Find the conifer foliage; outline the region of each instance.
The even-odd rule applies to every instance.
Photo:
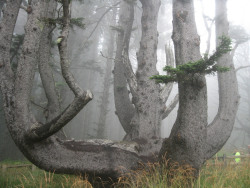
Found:
[[[218,66],[216,61],[223,55],[231,51],[232,50],[231,43],[232,43],[231,39],[227,36],[224,35],[220,37],[220,45],[217,47],[215,52],[209,57],[208,58],[208,54],[205,54],[203,58],[195,62],[189,62],[185,64],[181,65],[179,65],[175,68],[170,66],[165,66],[163,70],[167,72],[167,75],[155,75],[151,77],[150,78],[150,79],[154,79],[157,83],[163,83],[176,82],[191,81],[194,76],[194,74],[213,74],[217,72],[225,72],[231,70],[229,69],[231,68],[227,67]]]

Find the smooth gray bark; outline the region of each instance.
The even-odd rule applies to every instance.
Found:
[[[163,109],[163,103],[160,94],[160,86],[156,85],[154,81],[149,79],[150,76],[158,73],[156,69],[157,58],[156,53],[158,39],[157,26],[158,10],[159,12],[160,1],[141,0],[143,10],[141,22],[142,22],[142,35],[139,52],[137,53],[138,67],[135,76],[131,67],[128,54],[130,37],[133,25],[134,13],[133,1],[123,1],[121,5],[120,16],[120,31],[118,35],[117,44],[116,62],[114,71],[115,89],[115,98],[117,114],[124,129],[127,134],[124,139],[126,140],[143,139],[158,139],[160,134],[160,125]],[[127,91],[127,84],[132,95],[132,101],[130,101],[128,92]]]
[[[213,122],[208,126],[207,131],[208,129],[207,136],[207,146],[206,150],[207,158],[209,158],[219,151],[226,142],[230,136],[234,125],[236,114],[238,109],[239,99],[238,86],[237,82],[236,73],[233,62],[233,56],[228,53],[218,60],[218,65],[223,66],[230,67],[230,71],[223,73],[218,73],[219,93],[219,108],[218,113],[215,118]],[[227,0],[215,0],[216,6],[216,35],[217,39],[216,42],[218,46],[219,41],[219,37],[223,35],[228,35],[229,24],[227,18],[227,10],[226,6]],[[234,51],[230,52],[234,54]]]
[[[131,33],[133,13],[133,4],[125,2],[129,14],[124,14],[124,23],[129,25],[120,30],[117,44],[119,44],[117,50],[116,64],[121,65],[124,70],[115,69],[120,75],[122,87],[129,105],[124,111],[131,109],[133,113],[129,115],[124,125],[124,129],[127,133],[126,139],[137,141],[129,144],[100,140],[78,141],[63,141],[54,135],[80,111],[92,98],[91,91],[82,91],[69,70],[69,64],[67,48],[67,40],[69,31],[70,9],[68,0],[63,0],[63,29],[58,44],[62,73],[65,80],[75,96],[74,100],[61,114],[45,124],[38,122],[30,111],[29,106],[32,84],[39,52],[40,41],[43,29],[37,20],[40,20],[45,9],[47,0],[42,1],[32,1],[27,23],[25,29],[26,33],[15,79],[10,67],[9,56],[10,43],[21,1],[8,1],[6,5],[9,11],[4,12],[3,18],[0,24],[0,66],[1,90],[3,94],[5,115],[9,130],[15,142],[28,159],[41,168],[59,173],[88,173],[103,176],[117,177],[128,171],[137,167],[138,163],[148,159],[158,152],[161,145],[161,141],[159,133],[160,125],[164,108],[160,87],[148,78],[158,73],[156,69],[157,58],[156,54],[157,44],[157,17],[160,4],[160,0],[141,0],[143,12],[142,17],[142,36],[139,51],[137,55],[138,63],[138,69],[135,78],[130,66],[128,56],[129,40]],[[205,76],[199,74],[191,75],[193,78],[179,83],[179,106],[178,115],[169,139],[165,140],[160,155],[183,164],[188,164],[197,169],[210,157],[221,148],[230,135],[233,124],[238,102],[237,82],[231,59],[226,55],[219,61],[220,65],[233,67],[230,71],[219,76],[220,97],[221,101],[218,114],[211,125],[207,127],[207,98]],[[174,27],[173,36],[176,64],[180,65],[192,61],[201,59],[199,48],[200,44],[195,25],[193,0],[174,0],[173,5],[173,23]],[[227,31],[225,16],[219,20],[222,29],[218,29],[217,36]],[[133,96],[132,104],[129,98],[127,86],[128,84]],[[224,9],[226,1],[221,1],[220,9]],[[119,86],[115,84],[115,91]],[[124,101],[118,105],[123,105]]]
[[[157,58],[156,49],[157,51],[158,38],[157,25],[159,6],[160,8],[160,1],[158,0],[150,1],[152,0],[141,0],[143,12],[142,13],[141,23],[142,25],[142,34],[139,51],[137,55],[138,64],[138,68],[136,73],[137,85],[136,91],[137,95],[133,103],[134,103],[136,110],[135,116],[132,121],[132,131],[130,134],[131,139],[140,138],[149,139],[156,138],[160,138],[160,125],[162,117],[163,103],[160,94],[160,86],[154,83],[154,81],[149,79],[150,76],[158,74],[158,71],[156,70]]]
[[[181,164],[187,164],[198,170],[200,169],[204,162],[220,150],[230,136],[234,122],[238,104],[238,94],[237,81],[233,65],[232,58],[229,53],[218,60],[218,65],[223,66],[230,67],[230,71],[223,73],[218,73],[219,89],[220,103],[218,113],[213,122],[209,125],[207,125],[207,96],[206,85],[204,75],[197,74],[193,75],[191,81],[187,81],[179,82],[179,108],[177,118],[169,138],[164,141],[161,151],[161,156],[165,156],[166,158]],[[188,0],[184,1],[180,0],[173,1],[173,14],[174,22],[173,39],[175,47],[176,64],[178,65],[190,62],[195,62],[201,58],[199,50],[199,37],[197,34],[194,16],[193,0]],[[216,1],[217,6],[216,31],[217,38],[223,35],[227,35],[228,31],[228,24],[226,16],[226,1]],[[218,39],[217,40],[217,45],[219,44]]]
[[[115,103],[116,113],[122,126],[124,130],[127,134],[131,131],[131,121],[135,113],[135,109],[130,100],[128,87],[127,80],[125,73],[125,67],[123,63],[122,58],[124,50],[128,51],[129,43],[132,30],[134,15],[134,6],[131,1],[129,4],[127,1],[122,1],[120,7],[119,13],[118,34],[116,42],[116,52],[114,70],[114,91]]]
[[[206,138],[206,134],[205,130],[207,123],[207,97],[206,84],[204,75],[195,74],[191,82],[178,82],[179,94],[179,106],[177,119],[173,127],[169,138],[164,142],[162,150],[162,155],[166,154],[166,158],[179,162],[181,164],[189,164],[198,170],[205,161],[204,152],[202,148]],[[176,65],[181,65],[191,61],[194,62],[201,59],[199,45],[200,45],[195,23],[193,0],[188,0],[184,2],[181,0],[177,0],[173,2],[173,33],[172,37],[174,41]]]
[[[97,140],[95,141],[62,141],[57,137],[53,135],[56,132],[75,116],[92,97],[90,92],[81,90],[68,70],[67,45],[67,41],[69,25],[69,6],[68,1],[63,1],[64,13],[62,39],[58,44],[60,53],[63,76],[76,96],[72,103],[65,111],[50,122],[46,124],[42,124],[36,121],[29,108],[30,95],[35,71],[36,63],[42,30],[37,20],[41,18],[41,14],[46,7],[45,4],[48,1],[33,1],[31,5],[32,11],[30,12],[26,26],[26,33],[16,75],[15,87],[10,87],[14,85],[14,77],[8,77],[10,72],[6,71],[9,66],[9,51],[5,51],[11,40],[7,41],[3,40],[0,41],[1,51],[1,57],[7,57],[6,62],[1,59],[1,63],[7,63],[1,69],[1,90],[4,96],[4,105],[5,115],[9,130],[15,142],[19,148],[28,159],[42,169],[59,173],[70,173],[74,174],[81,173],[87,173],[104,176],[118,177],[126,171],[135,168],[141,159],[136,153],[136,145],[121,144],[108,141]],[[13,31],[15,24],[15,20],[10,20],[9,24],[3,25],[9,18],[13,18],[12,14],[17,16],[20,4],[16,1],[9,1],[6,7],[11,7],[13,11],[8,14],[4,14],[0,27],[2,29],[1,37],[12,36],[8,33]]]
[[[45,21],[45,23],[43,23],[44,27],[42,32],[39,50],[39,58],[38,65],[39,71],[44,89],[48,102],[46,109],[47,110],[46,114],[46,118],[48,122],[61,113],[60,112],[60,109],[59,96],[57,95],[54,78],[52,68],[50,64],[51,64],[51,46],[52,34],[55,27],[56,26]],[[55,1],[49,1],[47,7],[46,5],[46,10],[43,16],[44,21],[45,20],[50,19],[54,19],[56,11],[57,6],[57,2]]]

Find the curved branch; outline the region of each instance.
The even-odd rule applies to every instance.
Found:
[[[137,90],[137,80],[132,68],[131,63],[129,57],[128,51],[124,50],[122,57],[122,63],[124,64],[125,70],[125,74],[130,90],[133,97],[137,97],[136,88]]]
[[[51,54],[51,43],[52,37],[51,33],[55,27],[54,25],[46,22],[42,32],[39,50],[39,57],[38,66],[41,79],[46,96],[47,100],[48,100],[47,109],[48,112],[46,117],[45,117],[47,121],[51,120],[59,114],[60,114],[60,106],[59,97],[56,90],[54,78],[51,66],[50,65],[51,57],[50,52]],[[57,2],[55,1],[49,1],[47,5],[46,6],[48,7],[44,15],[44,18],[54,18],[57,6]]]
[[[235,69],[237,70],[235,70],[236,72],[242,69],[249,68],[250,66],[250,65],[246,65],[248,66],[241,66]]]
[[[174,67],[175,63],[173,52],[171,48],[170,43],[169,45],[165,45],[166,61],[166,65],[169,66]],[[166,84],[162,90],[161,94],[161,98],[162,98],[164,104],[166,103],[172,90],[173,86],[173,82],[169,82],[171,83]]]
[[[123,56],[124,52],[126,52],[125,54],[128,54],[128,49],[130,41],[130,37],[132,30],[133,21],[134,17],[130,15],[134,15],[134,8],[132,4],[130,4],[126,1],[122,1],[120,8],[119,15],[119,28],[121,28],[122,29],[118,32],[117,41],[117,47],[115,59],[114,74],[114,93],[116,113],[123,128],[126,133],[130,132],[132,128],[131,123],[131,121],[135,113],[135,109],[131,102],[128,89],[127,86],[127,77],[125,76],[127,71],[125,67],[125,64],[131,62],[123,62]],[[127,47],[126,51],[125,50]]]
[[[99,19],[97,23],[96,24],[96,25],[90,34],[87,38],[85,42],[86,44],[86,41],[90,39],[90,38],[93,34],[97,28],[99,24],[100,24],[102,20],[109,11],[113,9],[113,8],[121,3],[120,1],[118,2],[107,9]]]
[[[200,1],[201,3],[202,12],[203,16],[202,14],[203,18],[203,21],[205,25],[206,29],[208,33],[207,43],[207,47],[205,53],[205,54],[209,54],[210,50],[211,42],[212,30],[215,20],[216,19],[211,19],[210,17],[211,23],[209,26],[207,19],[208,18],[204,13],[204,5],[202,1]]]
[[[87,42],[92,36],[98,27],[102,20],[105,16],[106,14],[110,12],[110,10],[111,10],[115,7],[121,3],[121,1],[118,2],[107,9],[102,15],[97,22],[94,28],[83,43],[83,45],[81,45],[81,46],[78,50],[79,54],[86,46]]]
[[[122,60],[121,60],[124,65],[125,69],[125,74],[130,90],[133,97],[135,97],[137,96],[136,92],[137,86],[137,82],[136,77],[133,71],[129,57],[129,47],[132,29],[133,29],[134,15],[134,5],[132,1],[125,2],[128,4],[128,11],[126,20],[121,21],[126,23],[122,26],[123,31],[120,31],[124,33],[123,38],[123,46],[122,57],[121,55]],[[122,17],[121,19],[123,19]]]
[[[45,124],[42,124],[37,122],[33,124],[26,134],[26,138],[31,141],[39,141],[43,140],[56,133],[64,127],[68,122],[72,120],[93,97],[90,91],[87,91],[83,96],[75,97],[75,98],[71,104],[58,116],[49,122]]]
[[[107,140],[99,140],[77,141],[72,140],[64,141],[60,140],[54,136],[41,142],[32,143],[28,145],[23,146],[22,151],[29,160],[37,166],[42,169],[53,172],[58,173],[74,174],[83,175],[87,173],[88,175],[104,177],[111,178],[117,178],[127,173],[131,170],[135,170],[139,165],[142,161],[138,155],[135,149],[135,145],[126,145],[117,143]]]
[[[4,75],[10,78],[12,78],[14,74],[11,68],[10,56],[11,40],[12,42],[13,33],[15,26],[15,25],[19,11],[22,2],[23,1],[20,0],[16,1],[7,1],[6,5],[3,12],[3,17],[1,18],[0,27],[0,76],[3,81],[2,76]],[[3,80],[6,81],[8,80]]]
[[[67,42],[69,31],[70,18],[70,14],[69,1],[63,1],[63,25],[62,34],[59,41],[58,46],[59,50],[62,73],[65,80],[68,85],[75,95],[75,99],[73,101],[64,111],[64,112],[48,123],[43,125],[42,123],[35,122],[27,132],[26,137],[29,140],[36,141],[40,141],[49,137],[57,132],[79,113],[79,112],[93,97],[91,91],[83,91],[80,87],[76,82],[72,74],[69,70],[69,63],[67,51]]]
[[[164,113],[163,111],[162,120],[164,120],[167,116],[168,118],[168,116],[176,106],[178,104],[179,100],[179,96],[178,93],[167,107],[166,106]]]
[[[207,144],[207,148],[205,148],[205,151],[207,159],[214,155],[214,154],[218,152],[228,139],[230,137],[232,129],[234,124],[239,102],[239,98],[238,87],[235,69],[234,68],[232,56],[228,52],[218,60],[218,66],[225,66],[230,67],[230,71],[223,73],[218,73],[219,91],[219,109],[217,114],[215,118],[211,124],[207,128],[207,138],[206,142]],[[226,9],[226,1],[220,1],[218,0],[216,10],[216,34],[217,38],[228,33],[228,23],[226,11],[221,11]],[[218,39],[217,44],[218,46]]]

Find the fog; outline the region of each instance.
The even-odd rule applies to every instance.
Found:
[[[119,5],[114,6],[118,1],[112,0],[104,1],[94,0],[88,1],[73,1],[72,8],[72,17],[76,18],[80,17],[84,18],[83,23],[86,25],[84,29],[75,26],[71,28],[69,41],[70,69],[78,82],[83,89],[88,89],[92,91],[94,95],[94,99],[63,129],[68,139],[74,138],[75,140],[97,138],[102,138],[114,140],[122,140],[125,135],[125,133],[117,117],[114,103],[113,80],[113,76],[112,72],[114,65],[116,31],[111,27],[117,25],[118,17]],[[243,38],[247,40],[240,44],[235,52],[234,58],[234,62],[237,72],[240,96],[240,103],[234,129],[230,138],[226,144],[225,148],[245,147],[250,144],[250,79],[250,44],[249,40],[250,30],[250,25],[248,19],[250,16],[250,1],[246,0],[228,0],[228,15],[230,23],[231,33],[233,41]],[[208,0],[195,0],[195,6],[196,22],[201,43],[201,54],[205,53],[207,49],[207,45],[208,33],[204,21],[211,27],[211,47],[209,51],[210,55],[215,49],[215,36],[214,25],[211,25],[214,15],[214,1]],[[165,45],[173,46],[171,38],[172,32],[171,0],[162,0],[158,21],[159,42],[158,47],[158,62],[157,69],[163,75],[162,69],[166,64]],[[51,63],[53,67],[57,90],[60,97],[62,111],[68,105],[73,98],[73,93],[68,89],[66,84],[61,75],[59,63],[59,54],[55,46],[51,55]],[[216,75],[207,75],[208,97],[208,122],[212,122],[218,110],[219,103],[217,77]],[[141,6],[138,1],[135,10],[135,18],[130,47],[130,58],[135,72],[137,67],[136,58],[136,53],[139,48],[140,37],[141,33],[140,28]],[[43,90],[39,73],[36,73],[35,82],[33,88],[33,101],[32,108],[39,120],[44,121],[42,116],[46,102],[46,98]],[[0,159],[9,158],[15,158],[12,152],[8,153],[6,148],[14,147],[10,137],[7,138],[7,131],[3,122],[4,118],[1,109],[1,124],[0,147],[1,154]],[[165,138],[169,136],[172,127],[175,121],[178,108],[178,104],[168,117],[161,123],[161,136]],[[15,30],[15,34],[23,34],[26,20],[26,14],[21,8]],[[177,84],[175,84],[169,99],[173,99],[177,93]],[[55,29],[52,40],[56,40],[61,33]],[[6,152],[5,156],[2,151]]]

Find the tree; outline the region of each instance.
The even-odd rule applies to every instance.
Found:
[[[205,78],[205,74],[195,74],[191,83],[179,82],[179,108],[177,118],[169,138],[164,141],[161,152],[167,159],[171,159],[180,163],[188,164],[196,169],[200,169],[204,162],[218,152],[229,138],[233,127],[238,105],[239,99],[236,75],[232,59],[228,51],[228,53],[222,56],[217,62],[219,66],[230,67],[230,71],[223,73],[218,73],[219,91],[220,104],[218,112],[213,122],[209,126],[207,123],[207,95]],[[174,27],[173,34],[173,38],[175,49],[176,64],[181,65],[190,61],[194,62],[201,59],[199,48],[199,37],[197,34],[195,22],[194,18],[193,3],[191,0],[185,1],[176,0],[173,4],[173,15],[174,19],[173,23]],[[220,44],[218,38],[223,35],[228,35],[228,24],[226,12],[226,1],[220,1],[216,0],[216,26],[217,46]]]
[[[8,128],[16,144],[27,158],[36,165],[48,171],[54,171],[58,173],[84,173],[88,172],[94,174],[115,177],[121,174],[118,167],[123,166],[128,169],[132,169],[139,159],[133,148],[127,149],[121,149],[125,146],[106,141],[84,141],[80,142],[72,141],[64,141],[53,135],[61,129],[65,125],[92,99],[92,95],[90,91],[83,91],[75,81],[73,76],[68,70],[67,45],[67,40],[69,28],[70,11],[69,10],[69,1],[63,1],[63,27],[61,36],[57,39],[61,62],[62,73],[68,85],[75,95],[73,102],[60,114],[50,121],[44,124],[37,122],[29,108],[30,100],[30,92],[37,60],[43,27],[45,23],[39,22],[36,20],[42,20],[42,14],[48,5],[48,1],[32,1],[31,5],[32,9],[28,16],[24,41],[15,77],[10,66],[9,55],[10,47],[10,43],[21,1],[8,1],[6,5],[3,17],[0,27],[1,33],[1,47],[0,51],[1,55],[1,68],[0,72],[1,82],[1,89],[3,96],[5,117]]]
[[[114,32],[112,28],[112,26],[116,24],[117,9],[116,11],[116,9],[112,11],[111,24],[112,25],[108,27],[108,34],[107,47],[108,45],[107,54],[108,56],[106,64],[105,75],[103,81],[103,93],[101,98],[100,111],[100,115],[98,123],[97,138],[105,138],[105,128],[106,120],[108,112],[108,106],[110,93],[111,83],[111,78],[113,66],[113,57],[115,44]]]
[[[4,13],[0,25],[0,66],[1,88],[3,99],[6,122],[14,141],[28,159],[39,167],[49,171],[54,171],[58,173],[87,173],[104,176],[117,177],[123,173],[138,167],[138,162],[148,161],[159,152],[162,141],[160,137],[160,123],[166,110],[165,105],[166,96],[162,95],[161,87],[148,77],[158,74],[156,67],[157,59],[156,55],[158,35],[157,30],[157,18],[161,0],[140,0],[142,7],[142,33],[140,47],[137,57],[138,63],[138,68],[135,75],[132,69],[129,59],[129,42],[133,25],[134,9],[135,0],[126,0],[122,1],[120,12],[120,27],[115,28],[118,32],[117,48],[114,75],[114,88],[116,97],[120,97],[120,102],[116,101],[117,114],[126,133],[125,140],[135,141],[131,143],[120,143],[104,140],[90,140],[84,141],[62,140],[55,135],[59,130],[75,117],[78,112],[93,98],[91,92],[82,90],[77,83],[69,70],[69,63],[67,47],[70,19],[70,0],[61,0],[63,9],[61,36],[57,40],[62,73],[65,80],[75,97],[72,103],[60,114],[45,123],[38,122],[30,110],[30,96],[35,69],[44,30],[46,24],[43,13],[49,5],[48,0],[31,1],[24,40],[15,77],[10,66],[10,43],[21,1],[7,1]],[[190,82],[179,82],[179,97],[180,105],[176,122],[169,138],[164,141],[160,157],[164,156],[183,164],[188,164],[197,169],[223,146],[230,134],[233,126],[238,101],[237,84],[232,62],[227,54],[217,62],[223,67],[230,66],[230,71],[219,75],[220,91],[220,106],[218,115],[211,125],[207,126],[207,105],[205,74],[195,74]],[[173,23],[174,27],[173,36],[176,64],[180,65],[201,59],[199,48],[199,40],[194,19],[194,9],[192,0],[174,0],[173,5]],[[218,32],[217,37],[227,33],[226,15],[218,12],[217,25]],[[219,8],[216,10],[225,10],[225,2],[218,1]],[[128,93],[127,84],[132,95],[132,104]],[[125,99],[129,104],[125,106]]]

